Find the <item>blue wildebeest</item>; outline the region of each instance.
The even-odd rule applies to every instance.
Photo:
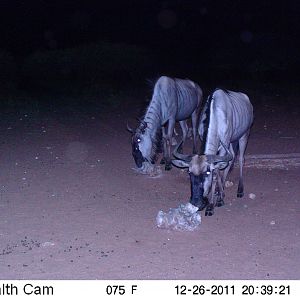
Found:
[[[249,133],[253,120],[253,108],[247,95],[237,92],[216,89],[208,98],[200,117],[199,132],[202,142],[201,155],[184,155],[178,152],[176,147],[173,154],[178,159],[171,162],[176,166],[183,168],[189,168],[191,187],[191,197],[190,202],[201,210],[206,207],[205,215],[211,216],[214,212],[214,207],[224,205],[224,186],[227,175],[233,164],[236,152],[239,148],[239,170],[240,174],[237,193],[237,197],[243,197],[243,174],[242,174],[244,159],[244,155],[248,139]]]
[[[176,121],[179,121],[183,134],[182,141],[185,141],[188,132],[187,119],[192,117],[193,141],[193,153],[196,153],[197,128],[198,124],[199,112],[203,94],[199,85],[190,80],[173,78],[162,76],[156,81],[153,93],[152,98],[144,116],[136,130],[132,130],[127,124],[127,128],[132,134],[132,154],[138,168],[142,167],[144,162],[154,164],[161,139],[161,134],[163,139],[163,157],[162,162],[165,163],[165,169],[170,170],[172,166],[171,161],[171,141]]]

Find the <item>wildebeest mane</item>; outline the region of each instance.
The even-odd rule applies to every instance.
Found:
[[[203,124],[203,133],[201,147],[201,152],[199,153],[203,154],[204,153],[207,140],[208,131],[210,119],[210,115],[211,103],[213,99],[213,95],[217,90],[221,90],[227,94],[228,95],[230,95],[230,93],[228,90],[221,88],[216,88],[208,97],[204,107],[203,110],[201,121]]]
[[[153,163],[155,163],[157,159],[158,154],[162,151],[162,130],[163,129],[159,128],[156,133],[154,137],[152,137],[153,147],[152,146],[151,161]]]
[[[205,147],[207,138],[208,130],[210,119],[210,112],[211,102],[213,98],[213,93],[208,96],[208,97],[204,107],[201,120],[203,128],[203,133],[201,147],[200,153],[203,154],[205,150]]]

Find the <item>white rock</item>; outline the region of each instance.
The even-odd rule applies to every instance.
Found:
[[[273,219],[270,223],[270,225],[275,225],[276,223]]]
[[[233,182],[231,181],[225,181],[225,186],[226,188],[231,187],[233,186]]]
[[[249,198],[253,200],[254,198],[255,200],[256,196],[254,193],[250,193],[248,196]]]
[[[43,247],[48,247],[53,246],[56,244],[52,242],[45,242],[40,245]]]

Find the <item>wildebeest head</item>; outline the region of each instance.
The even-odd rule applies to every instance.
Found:
[[[137,168],[141,168],[143,164],[143,162],[151,160],[150,159],[151,155],[152,143],[151,139],[149,135],[146,131],[147,127],[147,123],[142,120],[138,120],[140,121],[140,125],[134,130],[130,128],[127,123],[127,130],[132,133],[131,141],[132,147],[132,154],[135,161]]]
[[[191,189],[191,194],[190,203],[195,206],[197,206],[200,210],[204,209],[208,202],[207,198],[211,190],[213,178],[214,171],[217,169],[223,170],[228,165],[229,161],[233,159],[232,155],[227,148],[221,143],[225,149],[227,153],[223,156],[217,155],[186,155],[178,153],[177,151],[181,144],[177,145],[176,149],[174,150],[173,154],[177,159],[171,161],[175,166],[181,168],[188,168],[190,177]]]

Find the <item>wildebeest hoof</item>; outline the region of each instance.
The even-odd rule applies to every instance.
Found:
[[[237,192],[237,196],[238,198],[242,198],[244,196],[244,192]]]
[[[216,201],[216,206],[219,207],[226,205],[225,204],[225,203],[223,199],[218,199],[217,203]]]
[[[165,170],[168,171],[172,169],[172,164],[170,163],[166,163],[165,166]]]
[[[206,209],[205,214],[205,216],[212,216],[214,213],[214,208],[213,204],[209,204]]]
[[[160,162],[161,165],[162,163],[162,165],[166,163],[166,162],[165,158],[162,158]]]

